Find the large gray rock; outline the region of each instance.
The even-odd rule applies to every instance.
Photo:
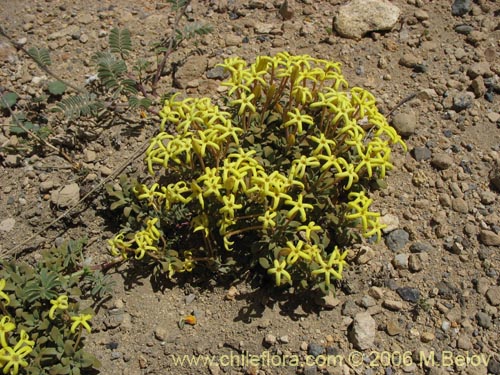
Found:
[[[334,28],[343,37],[354,39],[359,39],[367,33],[371,31],[387,30],[391,30],[398,20],[401,12],[399,8],[388,1],[384,0],[354,0],[340,7],[337,15],[334,19]]]
[[[376,331],[376,323],[372,316],[369,313],[363,312],[355,315],[352,325],[352,328],[349,333],[349,340],[357,350],[365,350],[373,347]]]

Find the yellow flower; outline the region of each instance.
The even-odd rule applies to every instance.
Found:
[[[50,319],[54,319],[56,310],[59,309],[64,310],[68,308],[69,307],[68,300],[68,296],[64,295],[60,295],[57,299],[53,300],[49,300],[52,305],[52,306],[49,311],[49,317]]]
[[[239,104],[239,108],[238,113],[239,116],[242,116],[246,109],[250,109],[251,114],[256,112],[256,108],[252,101],[255,97],[253,93],[247,96],[246,92],[241,92],[240,95],[240,99],[232,100],[229,105],[234,105]]]
[[[342,279],[343,266],[347,264],[345,259],[349,251],[344,251],[341,255],[337,246],[335,246],[334,251],[330,255],[328,262],[327,264],[320,255],[316,260],[320,266],[320,268],[313,271],[312,272],[313,275],[324,274],[325,280],[325,285],[328,286],[330,285],[331,276],[338,280]]]
[[[300,258],[307,260],[311,260],[311,256],[303,250],[305,243],[301,240],[299,240],[296,245],[291,241],[287,241],[286,245],[289,247],[282,249],[279,254],[286,255],[286,262],[288,265],[292,265]]]
[[[258,216],[258,221],[263,223],[263,229],[266,230],[270,227],[275,227],[276,225],[276,221],[275,223],[274,219],[277,215],[277,213],[271,210],[267,210],[264,214],[263,216]]]
[[[10,297],[2,290],[4,289],[6,284],[6,280],[4,279],[0,279],[0,299],[4,299],[5,301],[4,305],[6,306],[10,304]]]
[[[208,217],[205,213],[201,213],[203,214],[197,216],[192,219],[191,224],[193,228],[193,232],[202,231],[204,232],[206,238],[207,237],[209,236],[209,221]]]
[[[349,220],[361,219],[363,230],[365,233],[368,229],[368,220],[373,220],[370,218],[378,218],[381,214],[377,212],[373,212],[367,211],[372,203],[372,199],[366,197],[363,191],[359,192],[360,193],[354,192],[349,193],[348,198],[353,200],[349,201],[347,205],[350,209],[356,211],[355,213],[347,214],[346,213],[345,218]]]
[[[317,226],[313,220],[306,225],[304,225],[297,227],[297,231],[305,231],[305,237],[309,242],[311,239],[311,234],[314,232],[320,232],[323,230],[322,229],[318,224]]]
[[[295,167],[294,175],[300,179],[304,177],[306,170],[307,167],[316,167],[320,166],[320,163],[318,159],[314,156],[306,157],[305,155],[303,155],[299,158],[301,159],[297,159],[292,162],[292,166],[296,166]]]
[[[124,239],[124,234],[120,233],[112,239],[108,240],[108,244],[109,244],[111,248],[110,251],[113,256],[116,256],[121,255],[123,259],[127,259],[128,258],[127,251],[132,245],[131,241],[126,242],[122,239]]]
[[[72,316],[71,319],[73,322],[70,329],[71,333],[75,333],[77,328],[81,326],[81,327],[85,328],[88,332],[89,333],[91,332],[91,328],[88,322],[92,317],[92,315],[90,314],[81,314],[76,316]]]
[[[32,347],[25,345],[19,345],[19,343],[13,348],[9,346],[5,347],[0,350],[0,361],[3,365],[3,373],[6,374],[17,375],[19,371],[19,367],[24,367],[28,366],[28,362],[23,358],[32,352]]]
[[[312,125],[314,124],[313,118],[309,115],[303,114],[301,114],[299,109],[298,108],[294,108],[294,112],[289,112],[287,113],[289,120],[284,123],[283,125],[284,127],[288,127],[294,125],[297,127],[297,134],[302,134],[303,132],[303,124],[307,124]]]
[[[349,163],[344,159],[343,158],[339,158],[336,160],[340,163],[338,164],[343,164],[343,171],[340,171],[334,175],[337,178],[345,178],[349,179],[347,184],[344,188],[345,190],[349,190],[351,188],[352,184],[358,182],[359,178],[358,174],[355,172],[355,168],[353,164]]]
[[[289,273],[285,270],[286,266],[286,261],[284,260],[280,263],[276,258],[273,262],[274,267],[267,269],[267,273],[271,275],[275,274],[275,281],[277,286],[280,286],[282,282],[283,280],[285,283],[290,282],[291,285],[291,277]]]
[[[309,136],[310,139],[319,145],[313,151],[313,155],[317,155],[322,153],[324,151],[329,156],[333,155],[332,154],[332,148],[335,148],[336,144],[335,141],[331,140],[332,139],[327,139],[323,133],[320,133],[320,137],[313,136]]]
[[[235,201],[235,196],[234,194],[230,194],[222,197],[223,202],[224,206],[218,210],[220,213],[225,215],[226,216],[230,219],[234,219],[234,211],[238,209],[240,209],[244,206],[241,204],[236,204]]]
[[[305,209],[312,209],[314,208],[311,204],[303,203],[303,195],[299,195],[297,199],[297,201],[292,200],[288,200],[284,202],[286,203],[284,204],[293,206],[293,208],[288,212],[287,217],[288,219],[292,219],[295,215],[296,213],[300,213],[300,218],[303,223],[306,219],[306,214]]]
[[[10,321],[10,317],[4,315],[0,321],[0,342],[3,348],[4,348],[8,347],[7,338],[7,333],[14,330],[16,328],[15,324]]]

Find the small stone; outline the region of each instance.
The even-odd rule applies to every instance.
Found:
[[[399,301],[391,300],[387,299],[383,301],[382,306],[387,309],[393,311],[398,311],[402,310],[404,306],[403,302]]]
[[[184,64],[177,70],[175,77],[175,84],[180,88],[186,88],[189,82],[196,79],[201,78],[207,68],[208,62],[208,58],[205,56],[194,56],[188,58]]]
[[[348,3],[339,7],[338,13],[334,19],[334,28],[342,37],[354,39],[361,39],[367,33],[371,31],[386,30],[391,30],[398,20],[401,12],[398,7],[386,0],[353,0]]]
[[[476,318],[479,326],[487,329],[491,328],[492,322],[491,316],[484,312],[479,312],[476,314]]]
[[[384,295],[384,290],[378,287],[374,286],[368,290],[368,294],[374,298],[378,300],[380,300]]]
[[[4,161],[5,166],[8,167],[13,168],[22,166],[22,159],[20,155],[17,155],[9,154],[5,156]]]
[[[415,147],[412,152],[412,154],[416,161],[422,161],[430,159],[432,155],[431,156],[431,151],[426,147]]]
[[[420,253],[429,252],[433,250],[434,249],[432,245],[426,242],[414,242],[410,247],[410,251],[413,253]]]
[[[418,289],[409,287],[403,287],[396,289],[396,291],[403,300],[409,302],[413,303],[417,303],[419,301],[420,297],[420,293]]]
[[[229,73],[225,72],[224,67],[220,66],[217,66],[213,68],[208,70],[206,73],[206,77],[210,79],[224,79],[229,76]]]
[[[319,298],[315,299],[315,301],[318,305],[330,310],[334,308],[340,304],[342,302],[337,298],[336,298],[333,292],[328,293],[330,294],[325,295],[321,295]]]
[[[468,35],[474,30],[472,26],[464,24],[460,24],[462,25],[458,25],[454,28],[455,32],[456,32],[463,35]]]
[[[230,287],[225,296],[225,299],[230,301],[234,301],[239,294],[240,294],[237,288],[234,285]]]
[[[210,363],[208,367],[209,370],[211,375],[220,375],[220,365],[217,363]]]
[[[484,80],[482,76],[478,76],[473,80],[471,84],[471,88],[474,93],[476,98],[479,98],[485,95],[487,91],[486,87],[484,83]]]
[[[46,193],[53,189],[55,185],[54,180],[50,179],[49,179],[40,183],[39,188],[41,193]]]
[[[452,200],[452,206],[453,210],[459,213],[463,213],[464,214],[468,212],[469,210],[467,202],[462,198],[456,198]]]
[[[89,39],[88,35],[86,34],[81,34],[79,38],[79,41],[83,44],[87,43]]]
[[[99,170],[102,176],[106,177],[111,175],[113,172],[113,170],[107,166],[104,165],[99,168]]]
[[[254,31],[257,34],[270,34],[274,27],[274,25],[270,23],[266,23],[258,22],[255,24]]]
[[[0,222],[0,232],[4,232],[5,233],[10,232],[15,226],[16,220],[13,218],[6,218]]]
[[[489,177],[491,185],[496,191],[500,192],[500,166],[497,166],[491,170],[489,174]]]
[[[290,342],[289,336],[287,335],[283,335],[285,336],[281,336],[279,339],[280,342],[286,344]]]
[[[393,231],[386,237],[385,242],[388,248],[392,251],[397,251],[403,248],[409,240],[409,233],[402,229],[398,229]]]
[[[294,14],[294,10],[292,9],[291,2],[293,0],[284,0],[282,4],[279,9],[279,13],[283,19],[284,20],[289,20],[293,18]]]
[[[365,350],[373,347],[375,338],[376,330],[376,323],[372,316],[366,312],[362,312],[355,315],[352,325],[352,327],[348,335],[349,340],[357,350]]]
[[[471,9],[472,3],[471,5],[471,0],[455,0],[452,5],[451,11],[453,16],[462,16],[468,13]]]
[[[322,345],[317,344],[313,342],[312,342],[308,344],[307,350],[308,354],[315,357],[319,356],[323,354],[325,349],[324,348]]]
[[[375,253],[373,249],[367,246],[362,246],[356,256],[355,261],[358,264],[367,264],[375,255]]]
[[[408,267],[408,263],[409,255],[404,253],[402,254],[397,254],[394,258],[392,262],[392,263],[396,269],[407,269]]]
[[[193,293],[188,294],[185,298],[185,302],[186,304],[190,304],[196,299],[196,295]]]
[[[391,320],[387,322],[386,328],[386,332],[387,332],[389,336],[394,336],[399,335],[404,332],[403,330],[398,323],[392,320]]]
[[[479,239],[481,243],[487,246],[500,246],[500,235],[499,235],[492,231],[488,230],[481,230],[480,234],[479,235]]]
[[[399,113],[394,116],[392,121],[392,125],[402,137],[407,138],[414,134],[417,127],[417,115],[413,110],[408,112],[403,112]]]
[[[408,259],[408,267],[410,271],[415,272],[420,272],[423,268],[423,263],[420,254],[410,254],[409,258]]]
[[[500,286],[491,286],[486,293],[486,297],[488,301],[491,305],[496,306],[500,305]]]
[[[277,341],[276,336],[275,336],[272,334],[266,334],[265,339],[264,337],[264,342],[266,346],[271,346],[275,345]]]
[[[154,334],[155,338],[160,341],[166,341],[168,335],[166,330],[162,327],[159,327],[155,329]]]
[[[242,38],[236,35],[232,34],[227,34],[225,38],[225,43],[226,47],[234,46],[238,46],[241,45],[242,41]]]
[[[457,340],[457,347],[464,350],[469,350],[473,349],[473,345],[469,337],[467,336],[461,335]]]
[[[369,308],[376,305],[377,304],[376,300],[372,297],[368,295],[366,295],[362,297],[361,301],[361,305],[365,308]]]
[[[425,343],[431,342],[435,339],[435,335],[431,332],[423,332],[420,337],[421,341]]]
[[[399,63],[401,66],[413,69],[417,66],[423,62],[414,54],[408,53],[406,54],[405,54],[400,58]]]
[[[490,69],[490,64],[486,62],[481,62],[473,64],[467,69],[467,75],[468,75],[470,79],[474,79],[478,77],[487,77],[491,75],[492,73]]]
[[[431,165],[437,169],[440,170],[444,170],[448,169],[452,164],[453,166],[453,158],[449,155],[445,153],[440,153],[434,155],[431,161]]]
[[[472,93],[466,92],[464,93],[460,93],[454,96],[453,99],[453,104],[452,109],[456,111],[456,112],[460,112],[472,107],[474,97]]]
[[[51,202],[55,205],[62,208],[70,207],[72,205],[76,204],[80,198],[80,189],[78,183],[71,183],[73,184],[66,185],[60,189],[52,191],[51,196]]]
[[[92,150],[86,149],[84,152],[85,161],[89,163],[91,163],[95,161],[97,157],[97,153],[96,152]]]
[[[499,375],[500,373],[500,361],[493,357],[489,362],[487,366],[487,368],[488,372],[494,375]]]
[[[415,18],[419,21],[424,21],[429,19],[429,13],[426,11],[422,9],[419,9],[414,12]]]

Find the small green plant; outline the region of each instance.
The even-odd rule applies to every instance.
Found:
[[[190,272],[195,266],[220,264],[225,256],[224,249],[251,263],[259,261],[278,286],[294,281],[306,287],[311,281],[325,292],[331,287],[333,280],[341,279],[346,262],[347,248],[359,236],[380,238],[383,226],[379,221],[379,213],[371,210],[372,199],[367,195],[372,184],[383,179],[392,166],[390,145],[398,143],[406,150],[406,145],[378,110],[374,96],[360,87],[349,88],[338,64],[304,55],[298,56],[280,53],[273,57],[261,56],[250,66],[241,58],[229,58],[222,65],[231,76],[223,85],[228,87],[227,107],[221,108],[207,98],[182,100],[176,95],[166,100],[161,113],[160,133],[153,139],[146,153],[145,164],[154,181],[150,184],[139,184],[114,194],[118,199],[113,208],[124,207],[128,221],[122,232],[109,241],[112,254],[126,259],[132,256],[140,260],[146,256],[155,260],[170,277],[177,273]]]
[[[81,268],[84,240],[64,242],[60,247],[43,252],[41,260],[33,267],[18,261],[2,261],[0,273],[0,366],[4,374],[67,374],[78,375],[85,369],[99,368],[99,361],[84,350],[83,331],[91,332],[90,320],[95,315],[91,307],[82,309],[80,305],[80,296],[87,293],[96,299],[110,293],[110,283],[101,273],[92,279],[93,271]],[[100,281],[97,289],[95,279]]]

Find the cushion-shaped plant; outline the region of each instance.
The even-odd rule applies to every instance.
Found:
[[[135,204],[130,224],[110,242],[112,254],[140,259],[147,255],[159,261],[171,277],[178,272],[191,271],[196,265],[218,263],[227,251],[233,251],[250,262],[258,259],[278,285],[300,281],[304,284],[313,279],[325,291],[334,279],[341,279],[349,244],[360,234],[365,237],[381,237],[380,213],[369,210],[372,202],[368,195],[370,182],[383,179],[393,166],[390,161],[391,144],[399,143],[406,151],[406,145],[377,108],[374,95],[359,87],[349,89],[339,64],[305,55],[295,56],[281,52],[273,57],[261,56],[250,66],[242,58],[229,58],[222,65],[230,75],[223,85],[228,87],[226,104],[221,108],[207,98],[182,100],[176,95],[165,101],[161,114],[160,132],[152,141],[144,159],[154,181],[150,184],[137,184],[132,188]]]

